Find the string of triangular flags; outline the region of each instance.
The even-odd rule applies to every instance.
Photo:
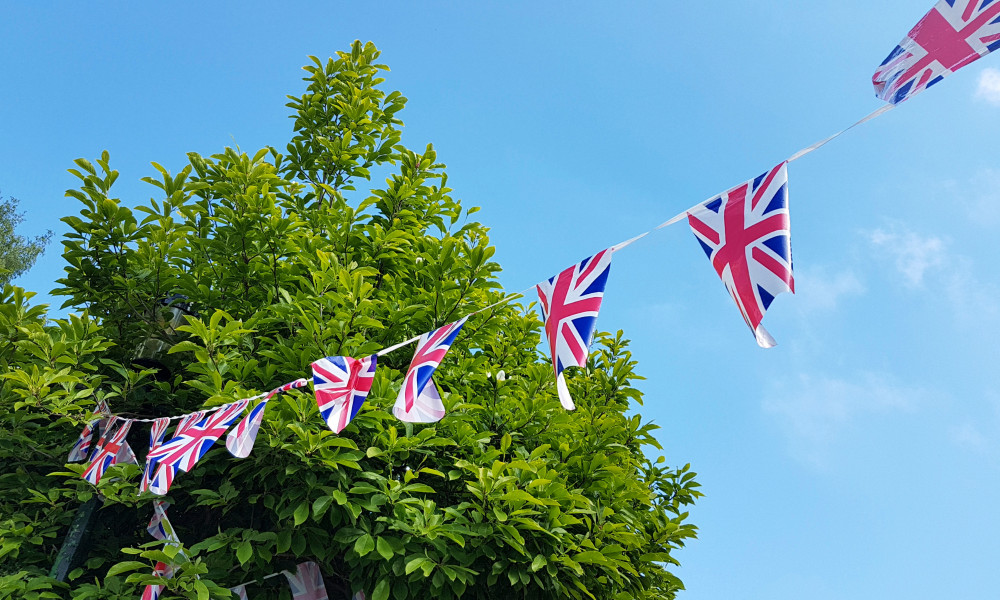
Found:
[[[565,380],[564,369],[586,364],[614,253],[660,229],[686,221],[761,348],[776,345],[761,321],[777,295],[794,291],[788,200],[788,164],[819,148],[848,131],[887,112],[900,103],[940,82],[943,78],[1000,47],[1000,0],[940,0],[893,50],[872,76],[877,96],[888,103],[848,127],[796,153],[764,173],[684,211],[652,229],[587,258],[535,286],[543,313],[545,341],[551,355],[559,401],[569,411],[575,407]],[[309,380],[298,379],[261,395],[184,415],[151,419],[134,419],[113,415],[105,402],[99,402],[68,456],[69,461],[90,460],[82,476],[95,486],[111,465],[138,462],[125,438],[134,422],[151,422],[150,445],[139,489],[163,496],[169,490],[178,469],[187,473],[227,430],[226,447],[235,458],[246,458],[251,452],[269,400],[280,393],[306,386]],[[313,386],[320,415],[334,433],[340,433],[357,415],[371,389],[379,357],[417,341],[417,347],[392,411],[401,422],[434,423],[445,416],[445,406],[432,376],[470,316],[523,296],[528,288],[441,327],[362,358],[337,356],[321,358],[312,364]],[[296,600],[327,600],[319,567],[313,562],[299,564],[295,574],[283,571],[264,578],[285,574]],[[148,532],[157,539],[178,543],[166,517],[166,503],[157,502]],[[147,586],[143,600],[156,600],[163,586]],[[171,577],[170,567],[161,563],[154,568],[160,577]],[[170,441],[163,441],[172,420],[179,420]],[[247,583],[231,589],[237,596],[245,600]],[[364,600],[364,594],[358,591],[354,600]]]
[[[228,589],[240,600],[248,600],[247,586],[281,575],[285,576],[291,591],[293,600],[328,600],[322,573],[316,562],[309,561],[298,564],[295,573],[283,571],[264,576],[259,580],[245,582]],[[167,515],[169,503],[162,501],[153,502],[154,513],[147,527],[148,533],[155,539],[170,544],[181,546]],[[165,584],[149,584],[144,589],[140,600],[159,600]],[[152,573],[156,576],[165,579],[171,579],[174,573],[173,566],[163,562],[157,562]],[[365,593],[359,591],[353,596],[353,600],[366,600]],[[183,551],[178,553],[183,559]]]
[[[804,149],[759,176],[684,211],[657,227],[595,254],[535,286],[542,307],[545,340],[552,361],[559,400],[568,411],[575,407],[564,377],[565,368],[585,366],[614,253],[658,230],[685,220],[761,347],[773,347],[776,343],[761,321],[777,295],[794,291],[788,199],[788,165],[853,128],[872,119],[941,81],[944,77],[1000,47],[1000,0],[940,0],[893,50],[872,77],[877,96],[889,103],[848,127]],[[298,379],[261,395],[193,413],[155,419],[131,419],[112,414],[105,402],[100,402],[69,455],[69,461],[90,460],[82,476],[95,486],[110,465],[138,462],[125,438],[134,422],[151,422],[150,445],[139,490],[166,495],[178,470],[188,472],[234,422],[243,417],[227,437],[226,447],[236,459],[250,455],[269,400],[279,393],[308,385],[307,379]],[[392,412],[401,422],[434,423],[445,416],[445,406],[432,376],[470,316],[523,296],[529,288],[443,326],[360,359],[341,356],[323,357],[312,364],[313,386],[320,415],[332,431],[339,434],[358,413],[370,392],[379,357],[414,342],[418,343]],[[170,441],[163,441],[171,420],[179,420]]]

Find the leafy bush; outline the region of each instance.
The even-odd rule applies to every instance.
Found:
[[[137,495],[138,466],[111,467],[97,488],[102,502],[67,586],[47,576],[76,511],[96,493],[80,476],[83,465],[64,465],[65,456],[97,400],[107,400],[116,413],[131,417],[174,415],[247,397],[307,374],[311,362],[325,355],[365,356],[502,299],[487,229],[451,197],[444,168],[430,145],[421,153],[401,146],[398,115],[407,100],[398,92],[384,93],[375,46],[356,42],[349,52],[305,66],[307,90],[290,101],[295,133],[284,154],[268,147],[252,155],[230,148],[209,158],[190,153],[188,165],[174,176],[155,163],[158,198],[132,208],[111,195],[117,175],[106,152],[98,161],[76,160],[80,215],[63,219],[72,229],[63,242],[67,269],[58,291],[80,315],[50,322],[22,289],[6,286],[0,304],[0,456],[0,597],[135,598],[147,582],[165,583],[164,597],[229,597],[225,588],[313,559],[321,566],[331,598],[345,598],[360,589],[376,600],[526,598],[672,598],[683,584],[669,572],[674,550],[696,533],[685,510],[699,495],[694,473],[645,456],[657,427],[627,413],[631,400],[641,404],[634,364],[622,334],[600,334],[586,369],[570,369],[569,385],[579,409],[566,413],[557,401],[551,364],[539,350],[541,324],[531,306],[502,304],[472,316],[436,375],[449,415],[436,425],[405,425],[390,414],[413,349],[402,349],[381,358],[369,399],[353,423],[339,436],[326,429],[308,387],[272,399],[252,455],[241,461],[216,448],[170,489],[170,517],[185,547],[162,546],[144,532],[153,495]],[[251,597],[289,597],[282,577],[251,587]],[[164,582],[149,574],[156,560],[174,563],[178,575]],[[149,430],[136,426],[127,438],[142,457]],[[385,172],[385,186],[363,195],[354,188]],[[166,299],[187,305],[187,319],[175,324]]]

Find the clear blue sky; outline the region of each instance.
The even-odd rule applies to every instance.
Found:
[[[716,2],[296,3],[255,2],[173,3],[155,8],[124,3],[0,3],[0,188],[28,210],[25,233],[64,229],[57,219],[79,210],[62,192],[76,183],[65,171],[76,157],[95,158],[106,148],[121,176],[116,193],[133,205],[155,195],[139,178],[154,173],[150,160],[179,170],[188,150],[209,154],[236,143],[249,152],[267,144],[282,148],[291,134],[284,95],[302,90],[299,68],[310,54],[326,57],[357,39],[374,41],[392,69],[387,85],[408,97],[403,143],[415,148],[434,142],[456,192],[492,228],[506,287],[518,290],[752,176],[880,106],[869,84],[874,68],[932,4],[931,0]],[[759,350],[689,230],[671,227],[616,255],[599,327],[625,330],[646,377],[643,415],[656,421],[671,464],[693,463],[707,495],[691,512],[701,536],[678,554],[689,600],[758,598],[771,600],[997,598],[996,564],[1000,561],[1000,393],[998,389],[1000,178],[996,140],[1000,126],[1000,56],[989,56],[895,110],[789,166],[789,188],[798,295],[779,296],[764,321],[780,346]],[[42,292],[52,289],[63,265],[55,243],[33,271],[17,283]]]

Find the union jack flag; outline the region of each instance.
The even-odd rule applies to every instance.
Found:
[[[363,591],[358,591],[352,598],[352,600],[367,600],[365,595]]]
[[[366,358],[358,359],[337,356],[324,358],[312,363],[314,387],[320,413],[332,431],[339,434],[356,415],[365,401],[371,389],[377,364],[377,354]]]
[[[883,62],[872,77],[877,97],[894,104],[899,103],[933,85],[952,73],[1000,47],[1000,2],[993,0],[940,0],[917,24]]]
[[[170,418],[161,418],[155,420],[151,426],[150,437],[150,452],[154,451],[162,445],[166,431],[170,423]],[[139,488],[139,492],[144,492],[149,491],[152,483],[157,461],[148,457],[148,454]]]
[[[296,573],[284,572],[292,592],[292,600],[328,600],[323,577],[318,565],[312,561],[298,564]]]
[[[563,372],[565,368],[572,366],[585,367],[590,345],[594,336],[597,318],[603,298],[607,280],[610,272],[612,249],[606,249],[563,271],[558,275],[536,286],[541,303],[545,325],[545,331],[556,377],[558,395],[561,403],[568,410],[573,410],[575,405],[568,391]]]
[[[100,436],[109,419],[106,415],[110,415],[110,411],[106,401],[100,400],[95,407],[91,419],[81,432],[79,437],[72,448],[67,459],[68,462],[72,462],[86,460],[90,452],[92,440],[96,428]]]
[[[145,587],[140,600],[158,600],[165,586],[161,585],[150,584]],[[161,562],[157,562],[154,567],[153,574],[160,577],[167,578],[171,578],[173,574],[173,568],[168,564]]]
[[[226,446],[230,453],[237,458],[246,458],[252,451],[259,428],[261,424],[268,400],[280,393],[308,385],[308,379],[299,379],[292,382],[287,383],[267,393],[264,400],[255,406],[227,435]]]
[[[790,226],[787,191],[787,163],[782,163],[769,171],[707,202],[688,214],[689,225],[738,307],[761,347],[773,347],[777,343],[760,324],[765,312],[778,294],[789,291],[794,293],[790,239]]]
[[[137,457],[127,441],[123,441],[122,445],[116,457],[115,464],[138,464]]]
[[[429,423],[438,421],[445,416],[445,409],[438,390],[432,376],[466,321],[467,317],[421,336],[393,409],[394,414],[400,421],[420,423]]]
[[[238,600],[248,600],[248,597],[245,584],[230,588],[230,590]]]
[[[121,449],[132,423],[131,420],[113,417],[108,426],[108,430],[102,437],[88,467],[83,474],[83,479],[96,486],[106,470],[117,462]]]
[[[189,471],[197,462],[226,431],[229,427],[242,413],[250,400],[245,399],[221,407],[204,415],[201,419],[187,423],[185,427],[179,426],[171,440],[149,453],[148,458],[157,459],[163,466],[174,466],[185,472]]]
[[[153,466],[157,467],[155,473],[150,481],[147,490],[158,495],[165,495],[168,491],[173,481],[178,467],[174,465],[161,464],[157,465],[158,460],[150,458],[147,454],[147,467],[152,472]],[[205,413],[201,411],[183,416],[175,430],[175,436],[179,432],[187,428],[193,423],[202,419]],[[162,437],[160,444],[157,444],[157,448],[161,447],[162,441]]]
[[[147,528],[148,533],[158,540],[179,543],[166,514],[166,510],[169,506],[167,502],[158,501],[153,503],[154,509],[154,514]],[[147,585],[142,596],[142,600],[158,600],[164,585]],[[173,567],[163,562],[157,562],[154,568],[154,575],[169,578],[173,576]]]

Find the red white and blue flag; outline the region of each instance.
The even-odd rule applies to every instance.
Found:
[[[298,564],[296,573],[284,572],[292,592],[292,600],[328,600],[323,577],[318,565],[312,561]]]
[[[606,283],[610,272],[612,249],[606,249],[536,286],[541,303],[545,325],[545,335],[549,346],[556,379],[558,395],[561,403],[567,410],[573,410],[575,405],[568,391],[563,372],[565,368],[572,366],[585,367],[596,326],[596,322],[604,294]]]
[[[445,414],[445,409],[438,389],[432,377],[468,317],[424,334],[419,338],[416,350],[406,375],[393,409],[393,414],[400,420],[405,422],[424,423],[438,422]]]
[[[85,426],[70,452],[67,461],[72,462],[86,460],[90,453],[93,436],[96,428],[99,437],[100,437],[109,420],[110,411],[106,401],[100,400],[95,407],[90,421]]]
[[[173,530],[166,513],[169,503],[158,501],[153,504],[154,514],[146,530],[156,539],[176,544],[180,543]],[[158,600],[164,586],[152,584],[146,586],[142,595],[142,600]],[[154,568],[154,575],[166,578],[173,577],[173,567],[163,562],[157,562]]]
[[[769,171],[703,204],[688,214],[689,225],[755,336],[760,347],[772,347],[777,344],[761,324],[764,314],[776,296],[784,292],[794,292],[787,187],[787,163],[782,163]]]
[[[162,445],[166,431],[170,423],[170,417],[153,420],[150,433],[150,453],[158,448]],[[149,458],[147,453],[147,458],[139,488],[139,493],[149,491],[153,478],[157,461],[154,459]]]
[[[106,431],[102,437],[88,467],[84,472],[83,478],[92,484],[97,485],[102,476],[109,467],[116,464],[132,422],[131,420],[112,417]]]
[[[245,584],[243,584],[229,589],[238,600],[248,600],[248,597]]]
[[[200,419],[180,424],[171,440],[149,453],[148,458],[156,459],[162,466],[173,466],[187,473],[226,431],[229,427],[242,413],[250,400],[245,399],[221,407],[211,412],[206,413]]]
[[[1000,48],[1000,0],[941,0],[917,24],[884,61],[873,76],[873,83],[878,97],[893,104],[899,103],[933,85],[957,70]]]
[[[332,431],[339,434],[356,415],[365,401],[371,389],[377,364],[377,354],[361,359],[337,356],[324,358],[312,363],[314,388],[320,414]]]
[[[246,458],[252,451],[263,417],[267,402],[277,394],[308,385],[308,379],[299,379],[274,389],[267,394],[262,402],[258,403],[227,435],[226,447],[233,456],[239,458]]]
[[[158,495],[165,495],[168,491],[174,479],[177,469],[177,465],[158,464],[157,460],[147,455],[147,468],[151,469],[156,465],[156,470],[148,486],[148,491]],[[201,420],[205,413],[201,411],[183,416],[175,430],[175,435],[188,427],[193,423]],[[161,448],[162,441],[158,444],[156,449]],[[151,455],[155,449],[151,449]]]

